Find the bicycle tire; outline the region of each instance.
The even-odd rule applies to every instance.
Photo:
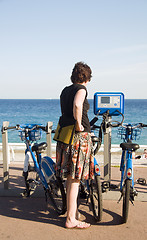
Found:
[[[130,193],[131,184],[131,180],[127,179],[125,182],[125,184],[123,188],[123,208],[122,212],[123,222],[126,223],[128,218],[129,207]]]
[[[91,192],[90,197],[92,209],[95,220],[98,222],[102,220],[103,207],[102,202],[102,191],[100,179],[100,176],[95,176],[95,179],[93,180],[91,180],[90,189],[91,187]]]
[[[54,175],[50,180],[48,184],[49,189],[47,189],[47,203],[49,200],[50,199],[52,203],[54,208],[57,212],[59,215],[63,215],[66,211],[66,196],[64,188],[62,181],[63,180],[59,177],[57,177]]]

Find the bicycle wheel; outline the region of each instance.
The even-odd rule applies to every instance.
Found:
[[[126,223],[128,218],[129,207],[130,193],[131,184],[131,180],[127,179],[125,182],[125,184],[123,188],[123,209],[122,214],[123,218],[123,222]]]
[[[47,201],[49,201],[49,199],[50,199],[53,205],[53,206],[59,215],[64,214],[66,211],[66,196],[64,188],[62,181],[60,177],[56,177],[54,174],[51,179],[49,181],[48,185],[49,189],[47,189]]]
[[[100,176],[95,176],[95,179],[93,180],[91,180],[90,189],[91,187],[91,192],[90,197],[92,209],[94,217],[97,222],[102,220],[102,214],[103,210],[102,201],[102,191],[101,187]]]
[[[39,177],[37,173],[34,169],[34,167],[30,167],[30,165],[28,171],[24,173],[23,171],[23,173],[25,181],[26,188],[23,193],[24,198],[25,197],[28,197],[33,194],[36,188],[39,183],[38,180],[39,182]]]

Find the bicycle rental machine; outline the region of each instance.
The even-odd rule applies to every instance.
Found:
[[[111,129],[112,127],[111,122],[113,122],[112,119],[113,116],[117,116],[122,115],[123,117],[124,111],[124,94],[120,92],[96,92],[94,95],[94,114],[97,116],[101,115],[102,117],[103,115],[103,122],[104,146],[104,182],[105,186],[103,186],[106,190],[112,188],[110,187],[111,177]]]

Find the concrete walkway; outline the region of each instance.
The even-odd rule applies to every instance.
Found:
[[[23,168],[23,164],[21,163],[16,163],[14,162],[10,164],[9,171],[9,188],[8,190],[4,189],[3,178],[3,168],[1,164],[0,167],[0,196],[6,196],[21,197],[21,195],[25,187],[24,182],[24,180],[22,174]],[[147,201],[147,184],[145,185],[140,185],[135,181],[139,178],[145,178],[147,182],[147,165],[145,164],[134,165],[134,173],[135,187],[137,190],[139,194],[136,198],[137,201]],[[111,167],[111,183],[119,187],[115,190],[111,189],[113,190],[103,193],[103,199],[116,200],[118,200],[120,196],[119,188],[120,180],[120,173],[119,168],[118,166],[115,166]],[[41,185],[35,190],[35,193],[31,196],[34,197],[44,197],[44,191]],[[101,166],[101,181],[103,181],[103,166]]]
[[[8,190],[4,190],[2,179],[3,170],[1,164],[0,169],[0,220],[1,224],[0,229],[0,239],[3,240],[28,240],[32,239],[39,240],[41,239],[46,240],[77,240],[88,240],[97,239],[102,240],[107,239],[111,240],[136,239],[147,240],[147,184],[145,185],[135,184],[139,194],[135,201],[135,207],[130,203],[128,220],[126,224],[122,224],[122,201],[117,205],[117,201],[120,195],[118,190],[113,191],[103,194],[103,217],[101,222],[97,223],[94,220],[92,212],[88,204],[84,201],[82,201],[79,207],[79,211],[81,215],[81,220],[84,221],[90,222],[92,226],[85,231],[76,229],[69,230],[64,227],[66,215],[58,216],[51,206],[51,205],[47,208],[44,196],[44,193],[41,186],[37,189],[34,195],[29,198],[25,199],[20,196],[24,188],[24,184],[22,174],[23,165],[22,164],[10,163],[9,188]],[[134,179],[141,177],[147,178],[147,169],[146,165],[140,165],[134,167]],[[119,185],[120,174],[118,167],[112,167],[111,169],[112,183]],[[103,179],[103,169],[101,166],[101,175]]]

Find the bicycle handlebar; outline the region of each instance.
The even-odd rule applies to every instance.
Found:
[[[92,127],[98,119],[98,117],[94,117],[90,122],[90,126]]]
[[[111,119],[109,122],[108,113],[105,113],[103,116],[103,120],[100,126],[95,125],[95,124],[98,119],[98,117],[94,117],[90,122],[91,130],[94,130],[99,129],[99,133],[98,140],[96,147],[94,151],[94,156],[97,153],[101,145],[102,141],[102,131],[105,131],[107,127],[117,127],[121,126],[125,128],[127,128],[127,126],[123,125],[124,117],[124,115],[120,113],[120,114],[122,117],[122,118],[121,122],[116,121],[112,121],[111,123]],[[130,127],[132,127],[132,129],[139,128],[147,127],[147,124],[139,123]],[[108,123],[107,121],[108,119]]]
[[[141,127],[147,127],[147,124],[139,123]]]
[[[1,129],[1,132],[4,133],[4,131],[12,129],[17,129],[18,125],[15,126],[6,127],[2,127]]]
[[[23,132],[26,128],[29,132],[35,129],[40,129],[46,132],[47,132],[47,126],[44,126],[36,124],[30,128],[30,127],[26,125],[26,126],[21,125],[17,124],[16,126],[2,127],[1,131],[2,133],[7,130],[11,130],[14,129],[19,130],[23,130]],[[55,133],[55,130],[52,130],[52,133]]]
[[[139,123],[135,124],[130,124],[122,125],[123,128],[127,128],[128,126],[129,125],[130,125],[132,129],[140,128],[147,127],[147,124]]]

